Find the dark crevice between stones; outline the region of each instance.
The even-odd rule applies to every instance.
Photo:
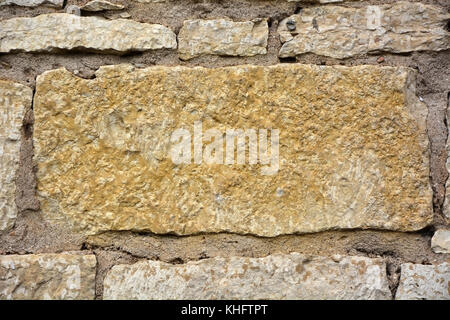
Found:
[[[280,56],[279,61],[281,63],[297,63],[297,58],[295,57],[289,57],[281,58]]]
[[[388,281],[389,288],[391,292],[393,300],[394,298],[395,300],[396,293],[400,282],[401,272],[401,262],[397,260],[393,259],[386,261],[386,274]]]

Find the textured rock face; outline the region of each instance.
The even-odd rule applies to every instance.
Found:
[[[336,6],[323,6],[303,9],[300,14],[293,15],[281,22],[278,31],[283,45],[279,53],[280,57],[288,57],[306,53],[310,53],[337,58],[345,58],[361,54],[384,51],[397,53],[424,50],[440,51],[450,48],[450,34],[445,27],[450,15],[438,7],[418,3],[404,2],[379,6],[365,6],[361,8],[348,8]]]
[[[13,226],[17,213],[17,208],[15,203],[16,183],[16,174],[19,166],[21,139],[21,130],[25,113],[27,109],[31,107],[32,97],[32,92],[31,88],[16,83],[0,80],[0,231],[9,229]]]
[[[122,19],[118,19],[110,21],[96,17],[84,17],[63,13],[53,13],[30,18],[14,18],[0,22],[0,52],[14,52],[18,51],[33,52],[79,49],[111,53],[123,53],[129,51],[141,51],[166,48],[176,49],[176,35],[170,30],[162,25],[141,23]]]
[[[246,258],[238,257],[209,259],[180,265],[173,265],[158,261],[145,261],[130,265],[119,265],[112,268],[107,275],[104,282],[104,299],[391,299],[391,294],[388,287],[384,263],[379,259],[372,259],[360,257],[337,257],[333,259],[320,257],[306,257],[297,253],[286,255],[273,255],[263,258]]]
[[[181,59],[186,60],[205,54],[209,54],[235,56],[253,56],[259,54],[267,54],[268,27],[267,21],[263,20],[242,22],[235,22],[223,19],[216,20],[191,20],[185,21],[181,30],[178,36],[179,44],[178,52]]]
[[[401,265],[401,274],[400,283],[396,295],[396,300],[450,300],[450,263],[445,263],[437,265],[422,265],[407,263]]]
[[[431,240],[431,246],[434,252],[439,253],[450,253],[450,230],[437,230]]]
[[[29,7],[36,7],[42,5],[50,6],[60,8],[64,7],[63,6],[64,0],[0,0],[0,6],[13,5]]]
[[[83,300],[94,299],[95,295],[95,277],[96,259],[94,255],[58,254],[39,254],[37,255],[12,255],[0,256],[0,300],[20,300],[24,299],[29,300],[54,300]]]
[[[112,3],[108,1],[96,0],[89,2],[85,5],[81,7],[81,10],[94,12],[108,10],[120,10],[124,9],[124,6],[117,4]]]
[[[299,232],[312,232],[338,228],[380,228],[398,230],[414,230],[423,228],[431,219],[431,192],[428,180],[428,141],[425,131],[426,107],[417,101],[413,88],[414,78],[411,69],[369,66],[351,67],[323,67],[308,65],[291,64],[268,67],[245,66],[213,69],[176,67],[155,67],[137,70],[128,65],[104,67],[97,72],[97,78],[92,80],[81,79],[62,69],[47,72],[38,77],[35,99],[35,159],[38,165],[38,191],[44,215],[49,221],[67,223],[83,233],[92,234],[108,230],[146,230],[157,233],[189,234],[225,231],[270,236]],[[279,129],[279,161],[271,162],[272,175],[264,174],[267,165],[243,163],[223,164],[193,162],[177,164],[171,155],[176,143],[171,135],[180,128],[192,134],[194,125],[201,120],[204,133],[208,129],[218,129],[220,136],[228,129]],[[212,141],[204,138],[204,148]]]
[[[223,232],[248,233],[265,236],[341,228],[380,228],[404,231],[422,229],[432,218],[431,197],[428,174],[428,141],[425,130],[426,107],[414,96],[414,73],[411,69],[373,66],[343,67],[324,67],[312,65],[290,64],[266,67],[244,66],[212,69],[177,67],[157,67],[135,70],[129,65],[101,67],[93,80],[80,79],[64,69],[49,71],[38,77],[34,108],[36,122],[34,134],[35,160],[38,165],[38,192],[44,217],[54,223],[66,223],[86,234],[93,234],[108,230],[145,230],[157,233],[195,234],[201,232]],[[201,145],[188,159],[188,164],[174,161],[173,150],[178,143],[171,134],[181,129],[193,136],[192,143],[198,142],[197,133],[212,129],[218,131],[217,140],[229,129],[250,129],[279,129],[279,141],[274,141],[270,165],[252,164],[246,158],[244,164],[237,164],[235,157],[228,165],[206,162],[207,148],[211,148],[211,137],[203,139],[204,159],[202,163]],[[187,149],[191,150],[191,136]],[[278,148],[279,160],[275,157]]]

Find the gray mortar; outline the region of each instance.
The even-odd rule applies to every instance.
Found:
[[[239,22],[259,18],[269,18],[270,28],[267,55],[251,57],[231,57],[203,56],[187,61],[181,61],[174,50],[162,50],[153,52],[131,53],[123,56],[80,52],[27,54],[0,54],[0,79],[16,81],[34,88],[36,76],[47,70],[64,67],[82,77],[91,78],[101,65],[131,63],[138,67],[157,65],[173,66],[177,65],[215,67],[245,64],[268,65],[293,62],[326,65],[336,64],[349,66],[367,64],[411,67],[418,71],[417,93],[427,105],[429,110],[427,126],[430,143],[430,180],[433,190],[434,223],[428,228],[419,232],[407,233],[383,231],[343,230],[301,235],[288,235],[270,238],[233,234],[207,234],[182,237],[129,232],[112,232],[87,238],[48,224],[43,220],[39,210],[39,203],[35,196],[36,180],[33,160],[33,111],[28,111],[24,121],[19,171],[17,177],[16,201],[19,212],[15,227],[11,230],[0,235],[0,254],[44,253],[83,250],[94,253],[97,257],[96,298],[101,300],[103,293],[103,279],[109,269],[116,264],[133,263],[141,259],[151,259],[174,263],[178,263],[220,256],[231,256],[262,257],[274,253],[300,252],[304,254],[328,256],[335,254],[383,257],[387,264],[387,274],[393,295],[397,288],[401,263],[408,262],[426,264],[450,261],[449,255],[432,253],[430,246],[430,240],[434,229],[448,223],[442,214],[442,207],[445,195],[445,185],[448,175],[445,165],[447,157],[445,148],[447,137],[446,113],[450,88],[450,50],[443,52],[417,52],[401,55],[383,53],[341,60],[306,54],[293,59],[279,60],[277,54],[281,44],[276,30],[280,20],[311,4],[280,1],[232,1],[228,0],[218,1],[167,1],[163,3],[142,4],[132,1],[114,1],[127,6],[126,10],[84,14],[115,18],[119,12],[128,12],[133,20],[166,25],[177,33],[186,19],[228,17]],[[22,16],[34,16],[45,13],[65,11],[46,7],[26,8],[12,6],[0,8],[0,20]],[[394,3],[395,0],[350,2],[337,5],[360,7],[370,4]],[[450,12],[450,2],[446,0],[420,2],[440,5]],[[84,5],[88,0],[70,1],[66,5]],[[376,63],[379,56],[386,58],[382,64]]]

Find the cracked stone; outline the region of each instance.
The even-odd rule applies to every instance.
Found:
[[[450,33],[444,29],[450,16],[449,14],[439,7],[420,3],[404,2],[398,2],[393,4],[374,6],[367,6],[360,8],[351,8],[336,6],[324,6],[305,8],[299,13],[287,18],[280,23],[278,30],[283,45],[278,55],[283,58],[309,53],[336,58],[346,58],[367,53],[384,52],[400,53],[425,50],[430,51],[437,51],[450,49]],[[296,25],[296,33],[293,37],[288,21],[294,21]]]

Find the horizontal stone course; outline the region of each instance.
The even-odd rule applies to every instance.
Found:
[[[25,114],[31,107],[33,93],[31,88],[14,82],[0,80],[0,231],[10,229],[14,224],[17,214],[17,207],[15,202],[16,188],[16,177],[20,162],[21,132]]]
[[[450,300],[450,263],[444,263],[437,265],[424,265],[408,263],[401,264],[401,272],[400,283],[396,293],[396,300]]]
[[[262,258],[248,258],[238,257],[206,259],[181,265],[173,265],[158,261],[142,261],[132,265],[116,265],[108,273],[104,281],[104,299],[256,299],[391,299],[385,271],[385,263],[380,259],[372,259],[361,257],[348,257],[336,256],[332,259],[323,257],[309,257],[296,253],[287,255],[277,254]]]
[[[278,31],[283,44],[279,53],[280,57],[290,57],[306,53],[311,53],[336,58],[345,58],[370,53],[385,52],[400,53],[425,50],[430,51],[437,51],[450,49],[450,34],[445,28],[450,15],[440,7],[414,2],[397,2],[393,4],[368,6],[360,8],[350,8],[338,6],[320,6],[303,9],[300,13],[284,19],[280,24]]]
[[[186,60],[202,55],[209,54],[231,56],[253,56],[259,54],[267,54],[268,26],[266,19],[262,19],[254,21],[236,22],[224,19],[212,20],[199,20],[188,20],[184,22],[178,36],[179,45],[178,50],[180,58]]]
[[[95,287],[96,259],[94,255],[85,255],[77,254],[61,253],[59,254],[41,254],[19,255],[10,255],[0,256],[0,300],[92,300],[95,296]]]
[[[142,23],[123,19],[109,20],[97,17],[80,17],[76,15],[64,13],[52,13],[30,18],[16,18],[0,21],[0,53],[17,52],[49,52],[65,50],[83,50],[110,53],[125,53],[131,51],[142,51],[160,49],[177,49],[176,36],[170,29],[161,25]]]
[[[64,69],[49,71],[38,77],[34,108],[35,116],[34,147],[37,166],[38,192],[44,218],[50,223],[63,224],[85,234],[94,234],[110,230],[137,230],[184,235],[206,232],[229,232],[264,236],[321,231],[331,229],[371,228],[407,231],[421,229],[430,223],[432,218],[432,196],[428,175],[428,140],[425,126],[426,108],[414,94],[414,71],[406,68],[368,66],[348,67],[327,67],[311,65],[290,64],[266,67],[244,66],[221,68],[153,67],[145,69],[135,69],[129,65],[101,67],[93,80],[80,79]],[[279,159],[272,158],[272,164],[238,164],[234,158],[232,164],[200,162],[178,163],[171,157],[175,142],[170,135],[180,128],[193,135],[194,125],[201,120],[203,130],[216,129],[223,134],[228,129],[279,129]],[[206,140],[202,143],[205,148],[211,142]]]

